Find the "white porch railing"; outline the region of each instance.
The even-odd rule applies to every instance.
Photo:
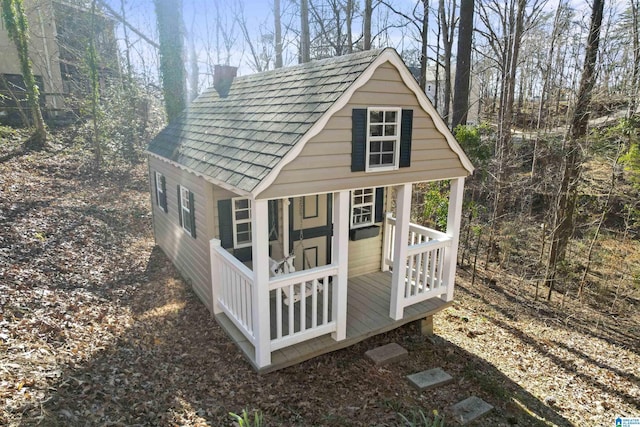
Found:
[[[292,345],[329,333],[335,332],[337,328],[333,306],[332,296],[336,295],[333,288],[337,281],[338,267],[334,265],[330,265],[272,277],[269,282],[270,299],[275,299],[275,318],[272,313],[271,319],[275,324],[275,331],[271,331],[271,352]]]
[[[218,289],[218,302],[221,309],[250,342],[255,345],[252,310],[253,292],[253,272],[245,265],[219,245],[219,241],[212,241],[211,247],[212,269],[214,282],[214,289]]]
[[[408,248],[405,262],[406,270],[404,281],[404,291],[398,303],[402,308],[428,299],[446,294],[448,285],[445,273],[445,251],[451,247],[452,239],[444,233],[414,224],[410,224],[407,239]],[[393,269],[395,248],[396,219],[388,213],[386,217],[386,223],[384,239],[383,270]]]
[[[333,297],[337,295],[336,290],[338,268],[335,264],[273,277],[269,280],[269,301],[264,301],[269,307],[271,326],[265,330],[270,334],[270,352],[326,334],[336,332],[337,326]],[[252,270],[219,245],[219,241],[215,239],[211,241],[211,256],[214,285],[214,295],[218,295],[218,306],[250,342],[256,347],[259,338],[255,336],[255,330],[252,306],[254,287]]]

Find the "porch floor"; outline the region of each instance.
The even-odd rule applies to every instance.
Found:
[[[347,316],[347,324],[346,339],[339,341],[333,340],[329,334],[272,352],[271,365],[258,370],[255,361],[255,355],[254,348],[224,313],[216,315],[216,320],[239,347],[253,367],[260,373],[266,373],[288,367],[317,356],[347,347],[373,336],[389,331],[405,324],[434,314],[451,305],[437,297],[405,308],[403,319],[395,321],[389,316],[391,285],[391,272],[376,272],[348,279]]]

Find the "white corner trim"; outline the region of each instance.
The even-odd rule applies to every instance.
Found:
[[[229,184],[222,181],[195,171],[187,167],[176,162],[154,153],[147,150],[145,150],[145,153],[150,156],[169,164],[179,169],[183,170],[201,178],[215,185],[230,191],[244,197],[250,197],[251,193],[234,187]]]
[[[386,62],[390,63],[398,70],[405,85],[415,94],[420,105],[432,119],[438,131],[442,133],[453,152],[458,155],[463,166],[472,175],[474,167],[434,107],[420,88],[418,83],[409,71],[397,52],[392,48],[386,48],[380,54],[351,85],[348,89],[344,91],[328,110],[323,114],[297,143],[255,188],[252,192],[255,198],[272,184],[285,166],[298,157],[308,141],[322,131],[331,117],[346,105],[357,90],[370,80],[377,68]]]

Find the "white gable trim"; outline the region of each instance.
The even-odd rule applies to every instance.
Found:
[[[247,197],[251,197],[251,193],[241,190],[223,181],[215,179],[210,176],[197,172],[187,167],[176,162],[154,153],[147,150],[145,152],[150,156],[169,164],[177,168],[185,171],[202,178],[208,182],[237,194],[241,196]]]
[[[378,67],[387,62],[391,63],[399,72],[404,83],[415,94],[420,105],[431,117],[437,130],[441,132],[447,141],[450,147],[458,156],[465,169],[472,175],[474,167],[440,116],[420,88],[417,82],[395,50],[391,48],[385,49],[334,103],[283,158],[255,188],[251,193],[256,197],[271,185],[285,166],[298,157],[308,141],[322,131],[331,117],[341,109],[349,102],[355,91],[369,81]]]

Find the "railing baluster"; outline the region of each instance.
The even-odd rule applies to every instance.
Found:
[[[318,280],[314,279],[312,287],[312,328],[316,328],[317,326],[317,298]]]
[[[325,276],[325,285],[323,293],[323,324],[327,324],[329,321],[328,313],[329,291],[329,279],[328,281],[329,276]],[[333,289],[332,288],[332,292],[335,292],[335,289]],[[331,284],[331,287],[333,288],[334,284]],[[337,283],[336,279],[333,283]]]
[[[282,338],[282,321],[283,323],[282,316],[282,288],[275,289],[276,295],[276,330],[277,338]]]
[[[423,287],[423,291],[425,292],[430,289],[428,285],[429,276],[428,275],[428,271],[430,256],[430,252],[426,252],[423,254],[422,269],[422,278],[421,283]]]
[[[292,335],[295,331],[294,314],[294,306],[295,308],[294,297],[295,293],[294,292],[294,285],[292,284],[290,285],[289,286],[289,297],[288,316],[289,320],[288,331],[288,335]]]
[[[300,286],[300,331],[303,332],[306,330],[306,304],[307,300],[306,291],[306,283],[301,281]]]
[[[439,251],[439,255],[438,260],[439,261],[438,266],[438,287],[442,287],[443,286],[442,279],[443,273],[444,257],[444,253],[445,249],[441,248]]]

